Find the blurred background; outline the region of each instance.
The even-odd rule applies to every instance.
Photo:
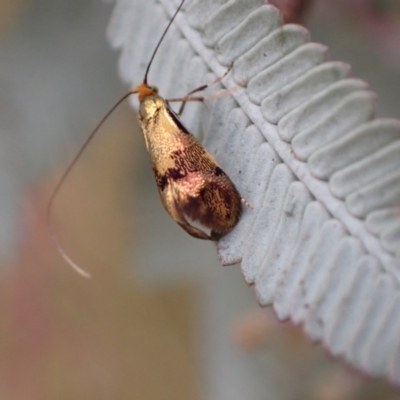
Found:
[[[0,400],[91,399],[205,399],[209,400],[308,399],[400,399],[400,393],[382,380],[370,379],[331,359],[321,347],[309,343],[299,328],[277,321],[271,309],[259,309],[251,289],[244,283],[238,266],[222,268],[218,262],[214,245],[192,239],[167,216],[160,203],[135,112],[123,105],[106,124],[71,173],[54,204],[53,220],[57,236],[70,257],[93,275],[90,281],[79,276],[61,259],[49,237],[46,208],[51,191],[91,130],[110,107],[126,91],[117,75],[118,55],[110,49],[104,37],[113,4],[93,0],[0,0],[0,311]],[[329,45],[332,57],[353,64],[354,75],[366,80],[379,95],[378,116],[398,116],[400,75],[400,7],[398,2],[378,0],[274,0],[285,12],[287,20],[304,23],[311,31],[313,40]]]

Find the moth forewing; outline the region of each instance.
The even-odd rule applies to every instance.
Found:
[[[216,240],[234,228],[240,218],[241,210],[241,199],[240,195],[232,182],[209,153],[184,126],[171,109],[166,101],[156,93],[142,97],[139,112],[142,129],[151,161],[156,182],[162,202],[166,210],[176,222],[192,236],[203,239]],[[188,220],[198,222],[201,226],[210,231],[209,234],[191,224]]]

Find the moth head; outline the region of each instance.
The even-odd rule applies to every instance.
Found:
[[[139,101],[142,102],[146,97],[158,95],[158,87],[154,86],[150,86],[145,83],[141,83],[140,85],[135,88],[132,92],[133,93],[137,93],[139,98]]]

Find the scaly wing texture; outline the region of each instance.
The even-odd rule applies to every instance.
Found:
[[[149,83],[158,85],[163,96],[178,97],[224,73],[233,61],[233,70],[223,82],[233,93],[210,102],[207,109],[200,105],[188,105],[184,121],[215,157],[253,208],[246,210],[236,229],[219,242],[218,251],[223,264],[241,263],[246,282],[253,283],[260,305],[273,304],[279,318],[302,323],[311,339],[323,341],[333,355],[341,355],[353,365],[373,375],[382,375],[400,384],[400,121],[395,119],[374,119],[375,95],[364,81],[350,76],[350,65],[328,59],[326,46],[310,41],[308,30],[298,25],[283,25],[279,11],[261,0],[193,0],[186,3],[160,48],[149,76]],[[158,39],[178,4],[179,0],[118,0],[109,26],[109,38],[114,47],[121,49],[120,75],[133,86],[141,82],[147,63]]]

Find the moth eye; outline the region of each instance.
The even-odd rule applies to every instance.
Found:
[[[158,93],[159,90],[157,86],[152,86],[151,88],[154,92]]]

